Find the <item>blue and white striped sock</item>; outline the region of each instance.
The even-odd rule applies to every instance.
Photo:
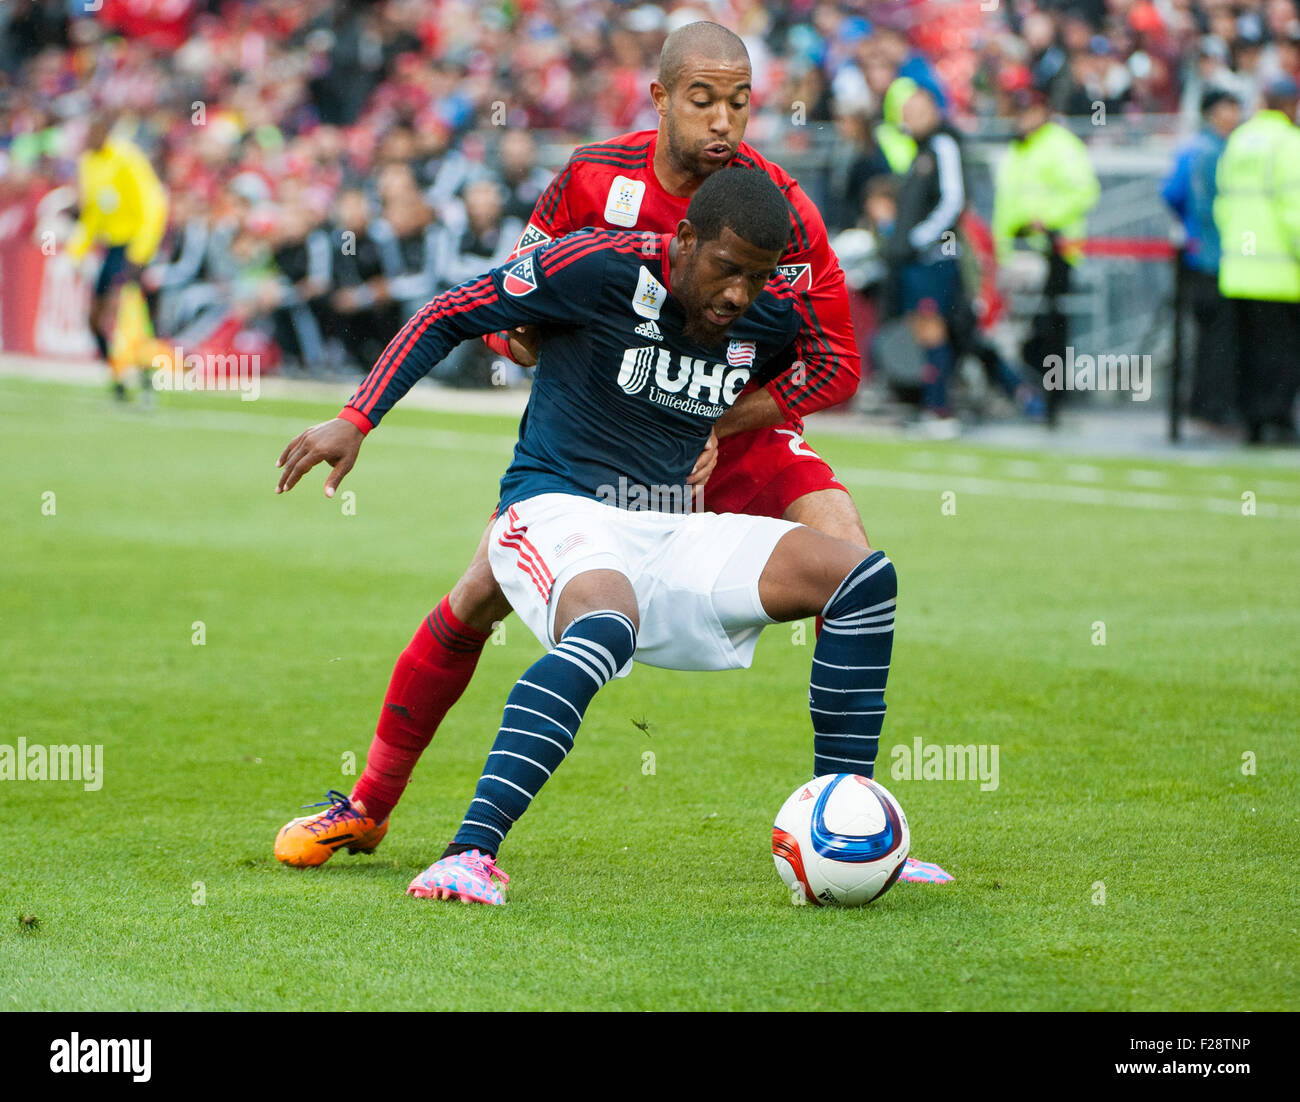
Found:
[[[888,675],[893,638],[897,583],[894,565],[879,550],[863,561],[845,578],[823,611],[824,623],[815,648],[810,683],[810,710],[814,731],[814,776],[847,772],[872,777],[885,710],[884,693]]]
[[[543,785],[567,756],[586,709],[596,693],[631,659],[636,647],[636,629],[623,613],[606,610],[585,615],[569,625],[556,648],[532,665],[516,684],[505,705],[503,721],[464,820],[448,852],[474,848],[495,855],[511,826],[520,818]]]

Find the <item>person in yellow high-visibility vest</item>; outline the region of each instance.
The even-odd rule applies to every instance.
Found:
[[[1070,290],[1072,268],[1081,252],[1070,243],[1084,236],[1086,216],[1099,200],[1100,187],[1083,141],[1052,119],[1047,97],[1040,89],[1024,89],[1015,95],[1017,138],[1012,143],[997,170],[991,230],[999,262],[1008,261],[1017,237],[1048,257],[1048,272],[1043,290],[1042,307],[1032,321],[1021,353],[1030,369],[1046,374],[1048,361],[1055,356],[1064,356],[1069,338],[1068,321],[1058,302]],[[1059,389],[1049,389],[1045,395],[1049,424],[1053,424],[1064,393]]]
[[[1026,237],[1030,245],[1041,249],[1046,246],[1045,235],[1050,231],[1065,239],[1079,239],[1084,235],[1086,215],[1099,201],[1100,189],[1085,143],[1063,126],[1053,121],[1046,95],[1038,90],[1025,90],[1016,94],[1016,138],[1011,144],[997,171],[991,230],[1000,259],[1007,259],[1016,237]],[[1077,250],[1066,249],[1065,257],[1073,263],[1078,257]]]
[[[130,141],[112,133],[112,117],[105,113],[94,117],[78,165],[80,217],[68,245],[69,256],[78,261],[94,246],[105,246],[105,254],[93,292],[90,324],[99,352],[106,361],[110,360],[110,342],[118,306],[118,290],[137,279],[140,270],[152,260],[163,237],[167,216],[166,191],[144,153]],[[114,367],[114,394],[124,399],[125,388]]]
[[[1274,80],[1265,90],[1264,108],[1230,135],[1219,161],[1213,213],[1220,240],[1219,288],[1236,313],[1237,396],[1248,443],[1295,443],[1297,436],[1293,410],[1300,380],[1297,352],[1300,347],[1300,132],[1295,123],[1300,87],[1289,77]]]

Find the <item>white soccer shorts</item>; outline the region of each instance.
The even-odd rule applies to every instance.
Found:
[[[488,555],[495,578],[516,612],[547,649],[554,648],[554,612],[565,584],[577,574],[600,569],[617,570],[629,579],[636,595],[640,623],[635,660],[651,665],[679,670],[716,670],[749,667],[761,629],[774,622],[763,610],[758,593],[759,577],[780,538],[798,525],[778,519],[737,514],[679,514],[627,510],[576,495],[547,493],[515,503],[495,520]],[[618,675],[630,673],[630,663]]]

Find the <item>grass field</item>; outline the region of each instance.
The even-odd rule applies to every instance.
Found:
[[[278,866],[270,850],[277,827],[329,787],[349,789],[348,754],[362,762],[393,661],[428,608],[452,585],[480,537],[514,438],[510,420],[399,410],[370,438],[346,483],[356,515],[321,496],[319,471],[286,498],[274,495],[274,461],[286,440],[339,406],[173,393],[150,415],[112,407],[99,390],[0,379],[2,744],[103,744],[104,780],[98,792],[73,781],[0,781],[0,1004],[7,1009],[1300,1009],[1296,856],[1300,849],[1296,690],[1300,685],[1300,477],[1257,456],[1189,467],[810,435],[856,495],[873,541],[897,562],[902,591],[879,776],[908,809],[915,853],[956,875],[949,887],[902,885],[859,912],[792,907],[768,852],[773,813],[812,765],[806,694],[811,649],[788,624],[768,630],[753,671],[688,675],[643,668],[596,699],[571,757],[506,844],[501,863],[513,879],[507,908],[476,908],[408,900],[403,889],[454,832],[495,731],[506,691],[541,649],[514,618],[425,757],[379,851],[303,872]],[[915,740],[998,747],[999,787],[958,780],[893,780],[889,747]]]

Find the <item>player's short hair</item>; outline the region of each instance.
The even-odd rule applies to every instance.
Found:
[[[741,167],[728,167],[713,173],[704,180],[692,197],[686,215],[701,241],[717,240],[725,227],[760,250],[784,251],[790,236],[790,208],[785,196],[765,172]]]
[[[733,32],[719,24],[707,21],[697,21],[685,25],[668,34],[661,50],[658,74],[659,81],[671,92],[682,75],[688,59],[694,57],[750,65],[749,55],[743,40]]]

